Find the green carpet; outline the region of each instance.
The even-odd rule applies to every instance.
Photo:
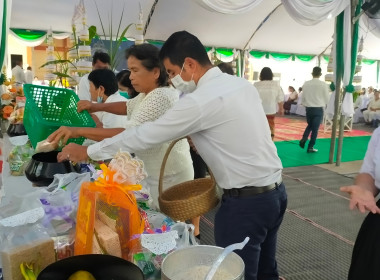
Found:
[[[299,141],[285,141],[275,142],[276,147],[284,168],[319,164],[328,163],[329,157],[331,139],[326,138],[317,140],[315,147],[319,151],[316,153],[307,153],[307,142],[304,150],[299,147]],[[370,137],[371,136],[361,136],[359,137],[345,137],[343,140],[343,145],[341,161],[344,162],[359,160],[363,159],[365,155]],[[336,153],[338,139],[336,141],[335,155]]]

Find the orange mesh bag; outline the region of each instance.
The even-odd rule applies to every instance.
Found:
[[[139,212],[134,194],[131,191],[141,190],[141,185],[126,185],[114,182],[114,178],[115,172],[107,168],[108,167],[102,163],[103,176],[94,182],[86,182],[82,184],[80,192],[78,209],[74,253],[75,251],[75,255],[88,254],[108,254],[128,259],[130,249],[134,247],[139,240],[132,237],[143,232],[144,224]]]

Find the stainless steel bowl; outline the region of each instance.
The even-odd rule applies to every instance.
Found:
[[[201,245],[197,246],[192,246],[174,251],[166,256],[161,265],[161,274],[162,280],[173,280],[174,276],[178,275],[182,272],[197,266],[204,265],[211,267],[211,266],[216,259],[222,252],[223,248],[215,246],[205,245]],[[230,273],[234,277],[230,280],[239,280],[244,279],[244,272],[245,266],[243,260],[236,253],[232,252],[224,260],[219,267]]]

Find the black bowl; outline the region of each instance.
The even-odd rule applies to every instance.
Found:
[[[23,124],[11,124],[8,126],[7,133],[10,137],[18,136],[27,135],[27,133]]]
[[[73,166],[70,161],[57,162],[57,157],[58,151],[54,151],[46,153],[38,153],[33,155],[25,170],[25,174],[28,180],[32,182],[35,186],[46,186],[50,185],[53,181],[55,174],[64,174],[72,172],[80,172],[80,164]]]
[[[51,264],[41,271],[36,280],[67,280],[75,271],[84,270],[90,272],[96,279],[103,280],[144,280],[144,276],[141,270],[134,264],[121,258],[109,255],[103,255],[92,254],[88,255],[80,255],[67,258]]]

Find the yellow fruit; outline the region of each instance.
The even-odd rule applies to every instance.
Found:
[[[96,280],[92,274],[87,271],[80,270],[72,274],[68,279],[69,280]]]

